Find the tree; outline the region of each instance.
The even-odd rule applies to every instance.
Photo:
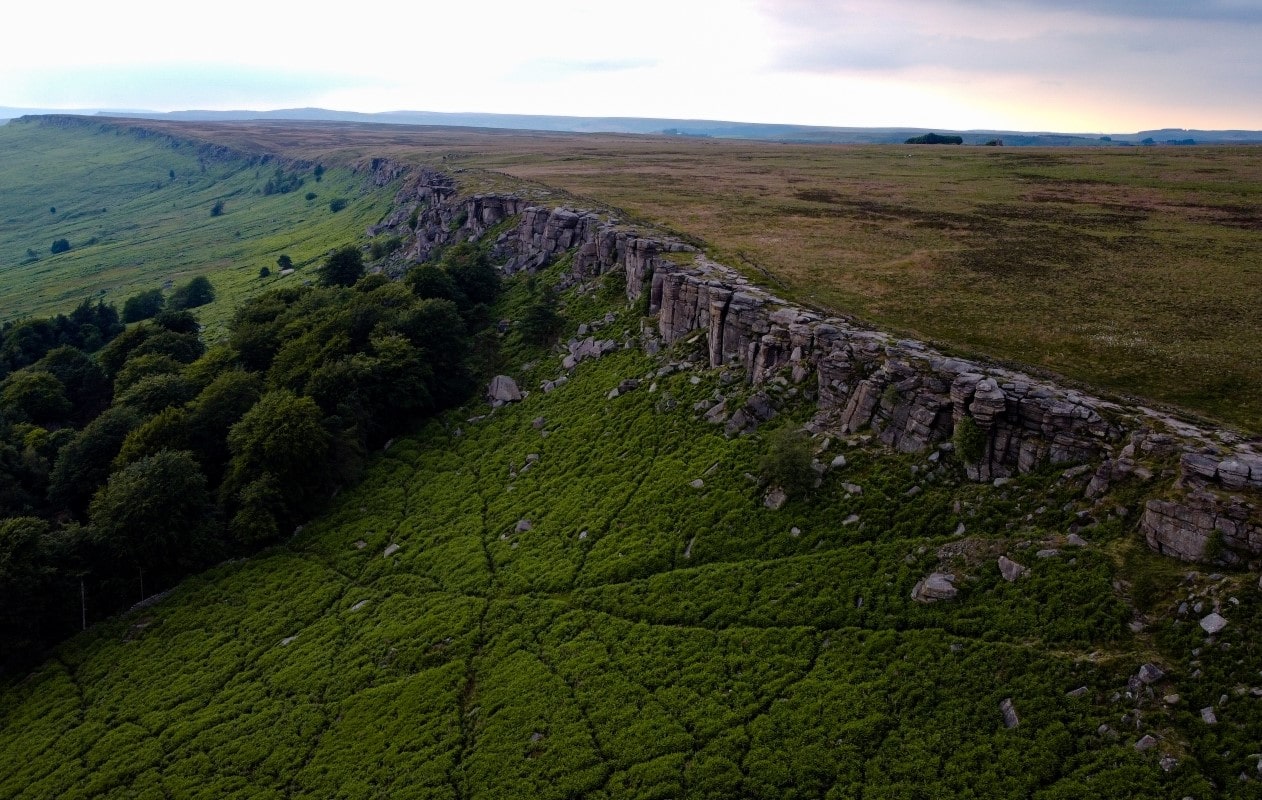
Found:
[[[525,341],[532,344],[543,344],[549,342],[559,332],[563,319],[557,309],[557,299],[553,290],[546,286],[541,287],[533,286],[530,300],[524,309],[519,320],[518,330]]]
[[[213,205],[211,211],[211,217],[217,217],[223,214],[224,208],[224,200],[218,200]]]
[[[125,323],[137,322],[151,318],[161,311],[165,302],[161,290],[156,288],[139,293],[127,299],[124,303],[122,318]]]
[[[113,407],[104,412],[81,431],[60,451],[50,475],[48,494],[50,501],[60,509],[66,509],[80,515],[86,512],[91,497],[109,476],[111,465],[129,432],[141,423],[140,416],[128,407]]]
[[[812,456],[809,438],[800,430],[789,428],[782,428],[773,432],[768,440],[768,447],[760,462],[760,471],[763,477],[773,485],[778,486],[788,495],[792,496],[808,492],[814,485],[816,475],[812,467]]]
[[[291,257],[287,254],[282,254],[277,257],[276,262],[277,267],[282,270],[291,269],[293,265]]]
[[[30,421],[40,425],[67,420],[73,411],[73,406],[67,396],[63,385],[52,373],[30,369],[25,369],[10,375],[0,387],[0,407],[10,418],[23,421]]]
[[[348,201],[343,198],[335,198],[331,200],[329,205],[331,212],[336,213],[346,208]]]
[[[431,263],[426,263],[414,267],[408,271],[405,277],[406,282],[416,296],[422,299],[438,299],[449,300],[459,305],[467,303],[467,299],[454,280],[442,267]]]
[[[271,269],[265,265],[260,268],[258,276],[260,280],[268,278],[271,274]]]
[[[320,270],[320,283],[324,286],[339,286],[348,287],[353,285],[364,275],[364,268],[362,254],[358,247],[351,245],[346,245],[334,251],[328,258]]]
[[[53,241],[50,250],[51,254],[59,254],[70,250],[71,246],[68,240],[64,238],[60,238]]]
[[[168,407],[182,405],[192,399],[196,394],[196,387],[180,374],[155,374],[142,377],[120,394],[115,401],[115,405],[126,406],[134,409],[143,416],[155,414]]]
[[[213,285],[206,276],[197,276],[174,290],[167,301],[168,308],[172,310],[183,310],[195,308],[206,305],[214,301],[216,295]]]
[[[198,551],[209,526],[210,499],[205,478],[192,454],[184,451],[164,450],[126,466],[112,475],[90,504],[89,514],[94,540],[103,545],[122,561],[141,567],[163,568],[199,562]]]
[[[80,350],[69,346],[62,346],[52,350],[31,368],[53,374],[62,384],[67,398],[73,406],[73,419],[81,425],[95,417],[109,405],[112,391],[111,383],[98,362]]]
[[[278,493],[283,500],[283,509],[275,512],[279,529],[286,529],[302,515],[309,513],[329,488],[326,469],[332,438],[322,423],[322,412],[311,398],[298,396],[286,390],[267,392],[229,431],[228,442],[232,457],[221,490],[224,501],[239,508],[243,500],[242,491],[266,474],[272,476]]]

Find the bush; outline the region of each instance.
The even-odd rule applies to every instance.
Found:
[[[70,250],[71,246],[68,240],[64,238],[60,238],[53,241],[49,251],[53,254],[59,254]]]
[[[204,276],[199,276],[175,289],[168,300],[168,307],[173,310],[182,310],[200,307],[208,304],[215,299],[215,291],[212,283]]]
[[[927,144],[934,145],[938,144],[955,145],[960,145],[964,142],[961,136],[946,136],[933,133],[928,133],[921,136],[913,137],[906,140],[905,144]]]
[[[162,309],[165,301],[160,289],[151,289],[132,296],[125,301],[122,316],[123,322],[128,323],[137,322],[154,317]]]
[[[358,247],[351,245],[346,245],[333,252],[320,269],[320,284],[326,286],[340,286],[347,287],[352,286],[364,275],[364,269],[362,255]]]
[[[337,213],[347,207],[348,201],[343,198],[335,198],[330,201],[329,207],[332,213]]]
[[[213,204],[211,211],[211,217],[217,217],[223,214],[224,208],[224,203],[221,199]]]
[[[953,438],[954,445],[961,461],[965,463],[972,464],[979,462],[986,455],[987,435],[971,416],[965,416],[955,427]]]
[[[289,269],[293,266],[291,257],[287,254],[281,254],[276,261],[277,267],[282,270]]]
[[[809,439],[803,431],[787,428],[783,428],[776,431],[769,437],[767,449],[760,462],[760,472],[766,481],[783,489],[787,495],[792,496],[805,493],[813,487],[816,475],[812,466],[812,456]]]

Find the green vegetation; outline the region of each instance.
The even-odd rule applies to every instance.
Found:
[[[598,322],[603,337],[635,344],[644,322],[617,290],[625,276],[556,290],[567,256],[536,277],[502,281],[482,246],[461,243],[394,283],[379,274],[319,287],[257,280],[257,268],[209,271],[220,296],[204,310],[236,304],[216,336],[201,338],[192,312],[166,309],[124,331],[113,306],[83,301],[71,314],[6,325],[0,337],[0,627],[6,664],[88,619],[96,624],[0,682],[0,797],[869,798],[1257,797],[1256,748],[1261,736],[1262,594],[1248,573],[1202,576],[1146,550],[1135,530],[1140,491],[1131,483],[1094,502],[1083,497],[1084,482],[1051,468],[998,486],[965,481],[963,464],[975,451],[967,420],[958,425],[955,451],[897,455],[860,434],[840,439],[804,435],[805,387],[772,380],[763,389],[780,413],[751,435],[727,437],[696,410],[732,386],[699,363],[695,336],[654,357],[630,346],[581,363],[561,386],[538,388],[563,373],[556,341]],[[528,397],[493,411],[471,393],[494,371],[513,375]],[[922,605],[910,594],[931,571],[954,576],[956,599]],[[1182,602],[1221,608],[1229,627],[1208,639]],[[757,473],[798,490],[772,511]],[[1002,553],[1027,568],[1014,583],[1004,579],[995,561]],[[1130,680],[1149,661],[1167,674],[1149,687]],[[241,208],[264,194],[233,200],[232,224],[251,225]],[[251,300],[227,278],[238,274],[261,287]],[[1007,728],[1000,704],[1010,698],[1020,721]],[[472,333],[492,320],[512,320],[506,331]],[[296,262],[327,263],[328,245]],[[1145,753],[1134,746],[1147,733],[1158,743]]]
[[[924,135],[908,138],[904,144],[952,145],[959,145],[963,144],[963,138],[957,135],[942,135],[930,132]]]
[[[319,263],[331,249],[357,238],[388,207],[395,187],[366,192],[362,180],[344,166],[326,163],[325,182],[349,201],[346,210],[334,216],[310,207],[300,192],[264,195],[268,175],[246,156],[202,157],[197,141],[135,135],[97,120],[85,120],[80,126],[14,122],[0,128],[0,247],[0,322],[66,313],[85,297],[121,303],[127,298],[170,281],[177,285],[203,274],[215,284],[217,300],[197,311],[210,339],[220,338],[237,305],[282,279],[257,280],[260,265],[273,264],[280,253],[287,253],[298,268]],[[64,238],[75,246],[67,252],[28,263],[27,250],[48,253],[48,241]],[[221,216],[211,217],[207,211],[220,199],[227,203]]]
[[[286,540],[251,515],[287,504],[286,491],[328,493],[310,464],[323,458],[322,415],[369,421],[344,404],[372,392],[315,389],[339,356],[314,367],[322,343],[341,340],[328,323],[375,309],[408,307],[400,286],[367,279],[353,288],[291,290],[262,297],[242,310],[229,346],[243,358],[287,331],[259,377],[220,368],[214,393],[244,408],[264,382],[274,387],[230,431],[227,487],[240,499],[232,527],[243,540],[260,529],[273,548],[185,581],[161,602],[100,624],[0,695],[1,793],[15,797],[135,796],[151,789],[183,796],[684,797],[1249,797],[1252,785],[1237,781],[1262,730],[1262,708],[1247,696],[1218,705],[1220,688],[1255,683],[1262,598],[1231,576],[1232,624],[1212,649],[1170,610],[1174,564],[1156,556],[1113,558],[1136,547],[1133,529],[1117,518],[1084,531],[1092,546],[1041,559],[1034,551],[1061,542],[1082,495],[1055,471],[1023,477],[1002,489],[964,482],[960,464],[839,441],[820,457],[847,456],[811,495],[771,512],[745,473],[767,453],[798,467],[818,440],[797,434],[790,417],[755,436],[728,438],[689,409],[721,385],[708,369],[654,376],[660,362],[629,349],[580,365],[566,385],[490,414],[480,400],[375,454],[364,478]],[[118,530],[151,531],[166,558],[183,554],[205,507],[195,468],[205,460],[160,451],[115,474],[96,503],[116,509]],[[169,459],[181,528],[134,524],[125,479]],[[567,329],[615,310],[612,335],[639,330],[634,310],[602,293],[570,290],[554,298]],[[1156,659],[1173,676],[1156,689],[1181,692],[1181,705],[1142,700],[1143,731],[1134,730],[1135,701],[1116,701],[1140,664]],[[524,387],[556,375],[559,355],[513,330],[503,344]],[[58,544],[39,519],[12,519],[0,531],[17,565],[37,561]],[[960,577],[960,598],[924,606],[908,597],[917,579],[943,568]],[[534,280],[515,278],[489,316],[516,318],[565,263]],[[1133,634],[1125,595],[1113,587],[1146,576],[1154,633]],[[1030,569],[1016,584],[1004,581],[994,563],[1005,552]],[[474,253],[452,248],[437,270],[479,263]],[[214,351],[186,369],[189,376],[232,360]],[[123,548],[115,567],[133,589],[140,578]],[[607,391],[629,376],[643,379],[640,388],[611,400]],[[1132,745],[1147,730],[1160,735],[1159,749],[1141,754]],[[1012,697],[1021,724],[1006,729],[998,706]],[[1220,725],[1207,727],[1193,709],[1217,704]],[[770,392],[788,413],[796,401],[779,386]],[[187,415],[228,402],[205,400],[182,406]],[[264,462],[288,473],[258,482]],[[1167,752],[1179,761],[1168,773],[1156,763]],[[426,328],[425,342],[459,319]],[[27,586],[42,573],[17,567]],[[78,614],[73,592],[60,613]]]

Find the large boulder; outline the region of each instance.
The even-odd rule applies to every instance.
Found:
[[[954,584],[955,577],[948,573],[935,572],[918,582],[915,586],[911,594],[912,599],[918,602],[927,603],[954,599],[959,591]]]
[[[501,406],[507,403],[520,401],[523,397],[513,378],[503,375],[497,375],[488,383],[487,396],[493,406]]]

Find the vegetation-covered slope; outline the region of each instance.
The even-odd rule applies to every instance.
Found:
[[[315,164],[284,164],[280,183],[276,177],[277,162],[260,163],[257,157],[205,148],[195,142],[143,135],[94,123],[60,125],[20,120],[0,127],[0,280],[0,321],[67,311],[84,298],[100,298],[120,306],[132,294],[185,282],[193,275],[209,275],[219,291],[219,302],[199,312],[213,334],[241,300],[281,280],[275,265],[279,254],[289,255],[295,267],[316,263],[332,248],[357,237],[389,207],[390,191],[366,192],[363,180],[344,168],[327,168],[316,182]],[[338,198],[348,201],[343,211],[332,213],[329,203]],[[64,239],[69,249],[54,254],[53,243]],[[267,281],[258,277],[264,265],[274,273]]]
[[[631,348],[579,366],[568,383],[488,415],[476,405],[387,448],[361,484],[282,546],[187,581],[170,595],[77,638],[0,698],[0,794],[16,797],[1058,797],[1256,797],[1251,754],[1262,734],[1256,637],[1262,601],[1244,576],[1184,581],[1177,565],[1137,551],[1126,520],[1078,517],[1083,481],[1047,472],[998,487],[965,484],[950,453],[895,456],[858,438],[827,444],[820,459],[845,458],[812,494],[771,512],[749,476],[776,428],[795,425],[792,389],[778,389],[783,414],[756,435],[730,439],[699,419],[693,405],[728,387],[689,350],[695,342],[659,361]],[[1230,626],[1212,639],[1172,609],[1189,592],[1221,604]],[[921,605],[909,598],[915,583],[934,569],[955,573],[961,593],[952,601]],[[560,356],[535,352],[535,366],[515,370],[527,387],[556,376]],[[569,293],[569,328],[605,313],[596,296]],[[1150,626],[1134,634],[1126,587],[1140,582]],[[640,321],[625,308],[603,335],[635,340]],[[1029,567],[1028,574],[1009,584],[995,565],[1000,552]],[[1129,679],[1147,661],[1167,672],[1151,686]],[[1068,526],[1085,526],[1086,547],[1065,546]],[[1006,728],[1000,703],[1011,697],[1020,724]],[[610,399],[610,390],[631,377],[640,387]],[[1139,752],[1135,742],[1151,733],[1158,747]],[[1209,705],[1218,717],[1211,727],[1198,712]]]

